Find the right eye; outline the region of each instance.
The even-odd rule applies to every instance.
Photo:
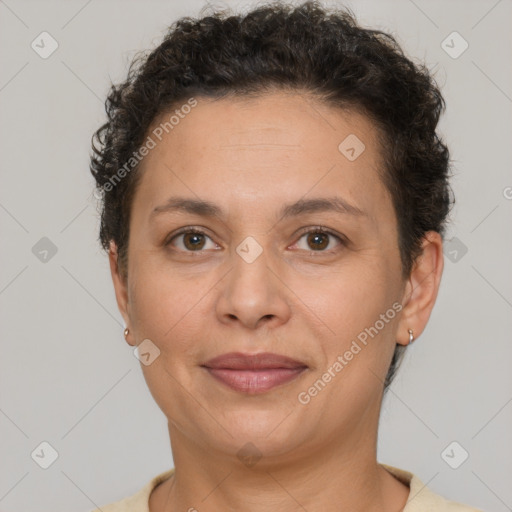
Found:
[[[204,231],[194,228],[183,228],[177,233],[173,235],[165,245],[171,245],[179,250],[186,252],[199,252],[203,250],[206,243],[206,239],[210,240],[214,246],[213,248],[218,247]],[[177,239],[180,242],[174,243]]]

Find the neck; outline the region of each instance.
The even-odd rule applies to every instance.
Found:
[[[351,436],[333,435],[333,439],[323,439],[322,444],[299,450],[295,450],[291,453],[274,457],[264,456],[253,465],[244,465],[237,456],[218,451],[213,448],[207,451],[169,422],[169,430],[176,473],[171,478],[156,488],[150,499],[150,512],[170,512],[176,510],[199,510],[203,512],[242,510],[249,512],[265,512],[272,509],[287,512],[305,510],[312,512],[343,510],[373,512],[402,511],[409,495],[409,488],[397,480],[376,462],[376,447],[377,427],[373,428],[373,435],[365,429],[353,429]]]

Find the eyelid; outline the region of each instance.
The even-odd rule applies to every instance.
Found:
[[[319,232],[329,234],[335,237],[336,237],[342,241],[345,241],[343,237],[343,235],[339,234],[336,232],[325,226],[319,225],[313,225],[315,226],[310,226],[303,228],[300,229],[298,233],[300,235],[311,233]]]

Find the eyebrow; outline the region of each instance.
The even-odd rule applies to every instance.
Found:
[[[327,198],[323,198],[301,199],[293,203],[283,206],[278,217],[282,219],[310,213],[328,212],[330,211],[342,214],[346,214],[354,216],[368,216],[367,213],[338,196]],[[217,205],[209,201],[183,197],[171,197],[163,204],[154,208],[149,216],[152,217],[160,213],[179,212],[193,214],[206,217],[223,217],[223,210]]]

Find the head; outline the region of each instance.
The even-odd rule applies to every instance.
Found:
[[[173,24],[159,47],[133,61],[126,81],[111,88],[106,105],[108,120],[95,134],[91,166],[101,203],[100,242],[109,255],[118,306],[130,331],[128,342],[134,346],[149,338],[160,354],[143,372],[153,396],[171,422],[212,447],[220,436],[225,449],[270,432],[287,410],[293,412],[274,437],[267,438],[268,450],[288,450],[310,438],[353,429],[366,418],[372,418],[401,361],[412,327],[416,339],[423,331],[435,302],[442,272],[442,240],[452,199],[448,182],[449,153],[435,131],[445,103],[428,69],[407,58],[391,35],[360,27],[349,11],[330,11],[311,1],[295,8],[280,2],[253,10],[245,16],[218,11],[201,19],[183,18]],[[304,362],[308,369],[299,378],[272,391],[248,397],[213,383],[201,364],[216,355],[232,352],[276,352]],[[193,404],[192,397],[218,414],[212,428],[210,415]],[[231,425],[231,442],[221,425]]]

